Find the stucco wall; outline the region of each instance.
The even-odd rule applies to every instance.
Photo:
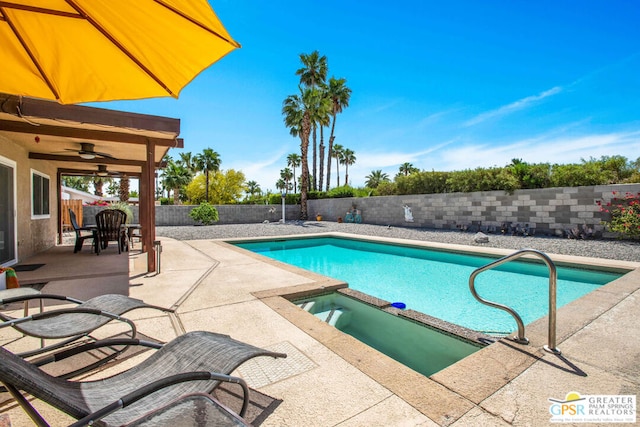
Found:
[[[27,151],[10,140],[0,136],[0,155],[16,162],[16,177],[17,195],[16,208],[17,216],[16,220],[18,247],[18,262],[34,254],[47,249],[55,245],[57,230],[56,168],[51,163],[46,161],[29,159]],[[31,168],[49,177],[49,194],[50,218],[31,220]]]
[[[464,226],[500,228],[503,223],[517,224],[535,229],[536,234],[555,234],[576,226],[588,225],[598,232],[603,232],[602,220],[606,219],[596,204],[596,200],[610,201],[613,197],[613,191],[640,193],[640,184],[594,186],[522,190],[507,194],[503,191],[395,196],[312,200],[308,201],[309,218],[313,220],[318,212],[328,221],[337,221],[339,217],[344,219],[346,212],[354,206],[361,211],[363,222],[372,224],[445,229],[453,229]],[[281,205],[218,205],[220,224],[257,223],[267,220],[273,222],[278,221],[282,216]],[[160,226],[175,225],[193,225],[194,221],[187,215],[194,206],[156,206],[156,224]],[[84,211],[85,223],[91,224],[96,221],[92,218],[100,208],[87,206]],[[285,219],[290,220],[299,219],[299,206],[288,205]],[[414,222],[405,222],[405,204],[411,208]],[[137,223],[137,207],[133,207],[136,217]]]

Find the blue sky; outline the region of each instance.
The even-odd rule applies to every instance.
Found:
[[[328,57],[329,76],[344,77],[352,91],[350,106],[337,118],[335,142],[354,151],[357,161],[349,170],[350,185],[363,187],[366,174],[379,169],[393,177],[402,163],[409,162],[422,170],[446,171],[507,165],[513,157],[529,162],[571,163],[592,157],[619,154],[635,161],[640,155],[640,1],[382,1],[224,0],[209,1],[229,32],[242,46],[200,74],[181,94],[179,99],[160,99],[93,104],[101,107],[179,118],[186,151],[197,153],[210,146],[221,155],[223,169],[243,170],[248,180],[256,180],[264,190],[273,190],[288,153],[299,152],[299,139],[290,136],[281,115],[282,100],[298,91],[299,54],[317,50]],[[344,183],[344,167],[340,167],[341,183]],[[336,176],[334,161],[332,187]],[[170,151],[177,159],[179,150]]]

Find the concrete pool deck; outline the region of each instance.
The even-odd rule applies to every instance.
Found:
[[[175,308],[175,314],[162,314],[149,310],[134,311],[129,314],[144,335],[167,341],[187,331],[206,330],[228,334],[239,340],[272,350],[286,352],[289,357],[283,360],[261,358],[245,363],[237,372],[254,389],[281,402],[260,424],[266,426],[328,426],[543,425],[550,423],[549,398],[563,400],[568,393],[611,395],[637,395],[640,390],[640,341],[637,337],[637,326],[640,316],[640,264],[607,260],[588,260],[592,263],[636,269],[615,281],[558,310],[557,343],[563,354],[553,355],[541,349],[547,342],[546,317],[527,326],[528,347],[502,339],[428,378],[424,377],[316,319],[288,302],[282,295],[302,294],[313,289],[339,287],[342,283],[243,251],[220,240],[179,241],[161,237],[163,247],[161,275],[140,275],[137,265],[144,264],[133,252],[129,256],[128,294],[152,304]],[[87,292],[87,283],[60,277],[44,286],[43,291],[78,296]],[[9,414],[12,426],[33,425],[20,408],[4,403],[0,412]],[[45,405],[38,403],[37,408],[55,425],[65,425],[70,419]],[[142,354],[95,375],[111,374],[135,363]],[[101,293],[122,292],[121,285],[112,289],[108,279],[96,285]],[[576,261],[575,257],[552,257],[556,261]],[[3,343],[7,340],[6,330],[2,330]],[[494,250],[502,254],[513,252]]]

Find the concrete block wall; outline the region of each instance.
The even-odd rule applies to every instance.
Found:
[[[347,211],[354,207],[361,211],[363,223],[441,229],[455,229],[462,226],[492,226],[498,228],[504,223],[535,228],[536,234],[554,234],[576,226],[588,225],[598,232],[603,232],[602,220],[608,219],[595,203],[600,200],[606,203],[615,197],[614,192],[624,195],[627,191],[634,194],[640,193],[640,184],[613,185],[520,190],[508,194],[502,191],[394,196],[308,200],[308,218],[313,221],[319,212],[326,221],[336,221],[340,218],[344,219]],[[220,219],[217,224],[261,223],[265,221],[276,222],[282,218],[282,205],[217,205]],[[195,224],[188,214],[195,206],[185,205],[169,206],[156,206],[156,225],[161,226],[182,225],[186,226]],[[102,207],[85,206],[83,210],[84,224],[95,224],[95,215]],[[286,221],[299,219],[301,208],[297,205],[286,205]],[[405,222],[405,204],[411,208],[414,222]],[[134,206],[134,222],[138,222],[138,207]]]
[[[464,226],[491,226],[499,228],[503,223],[517,224],[534,228],[538,234],[554,234],[576,226],[588,225],[598,232],[604,231],[600,221],[607,219],[596,204],[597,199],[608,203],[614,196],[613,192],[622,193],[630,192],[636,194],[640,192],[640,184],[553,188],[529,190],[519,190],[510,195],[502,191],[394,196],[360,198],[309,200],[309,216],[319,213],[327,220],[335,222],[339,216],[343,218],[352,205],[361,211],[363,222],[372,224],[445,229],[454,229]],[[411,208],[414,222],[405,222],[405,204]]]
[[[282,205],[216,205],[219,215],[219,220],[216,224],[260,223],[265,221],[276,222],[282,218]],[[191,205],[166,205],[162,206],[156,206],[156,226],[181,226],[196,225],[195,221],[189,217],[189,212],[197,206]],[[83,218],[84,224],[95,224],[95,217],[96,213],[105,208],[98,206],[83,206]],[[286,205],[286,220],[292,220],[299,219],[300,213],[300,209],[298,205]],[[139,223],[139,211],[138,206],[132,206],[134,217],[133,223]]]

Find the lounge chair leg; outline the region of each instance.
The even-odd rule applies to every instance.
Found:
[[[9,384],[5,384],[5,387],[7,390],[23,409],[34,422],[38,427],[50,427],[49,425],[43,418],[21,393],[13,385]]]

